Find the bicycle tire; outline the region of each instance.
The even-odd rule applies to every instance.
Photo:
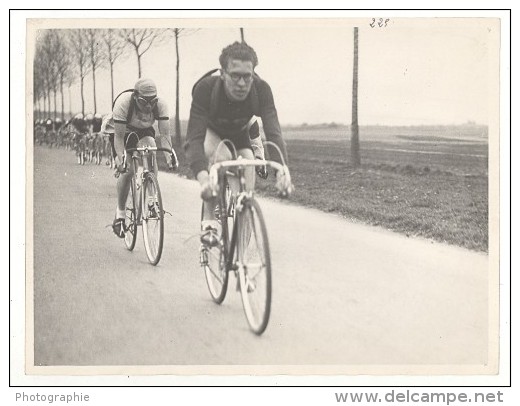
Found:
[[[272,275],[270,253],[266,225],[258,202],[253,199],[244,200],[244,206],[238,216],[238,230],[239,234],[237,244],[239,266],[238,270],[239,282],[244,312],[250,328],[255,334],[260,335],[265,331],[270,318],[272,294]]]
[[[126,248],[131,251],[134,249],[136,243],[137,235],[137,204],[135,180],[136,179],[132,178],[130,184],[130,188],[128,193],[127,200],[125,206],[126,215],[125,216],[125,227],[126,225],[124,241]]]
[[[219,223],[221,238],[218,246],[210,248],[202,246],[201,251],[202,261],[207,285],[211,296],[215,303],[220,304],[223,302],[226,296],[229,283],[229,273],[227,269],[227,255],[231,238],[230,232],[233,228],[234,215],[232,211],[233,205],[229,188],[227,184],[224,188],[225,192],[220,195],[220,200],[215,213],[215,217]],[[201,212],[201,220],[203,219],[204,209],[204,203],[203,201]],[[226,219],[225,225],[221,220]],[[221,207],[226,208],[221,211]]]
[[[162,254],[164,235],[164,213],[159,185],[157,179],[153,173],[149,172],[145,176],[142,187],[142,225],[145,249],[149,262],[154,266],[158,264]]]

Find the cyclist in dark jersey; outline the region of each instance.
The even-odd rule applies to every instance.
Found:
[[[250,136],[254,116],[261,117],[266,139],[277,144],[287,165],[287,154],[280,127],[271,89],[268,83],[255,74],[254,69],[258,63],[256,52],[248,44],[236,42],[223,50],[219,59],[221,68],[219,77],[209,76],[199,81],[194,90],[187,132],[187,139],[185,147],[187,160],[190,167],[201,186],[201,196],[206,202],[202,229],[207,231],[200,237],[204,243],[212,244],[216,241],[215,201],[211,197],[211,189],[209,183],[208,164],[233,158],[227,146],[216,149],[222,139],[228,139],[233,142],[239,155],[247,159],[254,159]],[[276,173],[278,190],[289,189],[289,179],[281,173]],[[254,172],[247,175],[248,188],[252,189],[254,184]],[[269,149],[271,159],[281,162],[278,152]]]

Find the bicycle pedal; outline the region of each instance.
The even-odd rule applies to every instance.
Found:
[[[208,264],[208,255],[206,247],[205,247],[202,245],[201,244],[200,251],[200,263],[201,267],[207,266]]]

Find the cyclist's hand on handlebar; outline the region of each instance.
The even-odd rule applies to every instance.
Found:
[[[170,155],[166,158],[167,161],[167,165],[169,170],[172,171],[178,168],[178,164],[177,159],[176,161],[172,155]]]
[[[267,168],[267,166],[259,166],[261,167],[256,167],[256,172],[259,177],[263,179],[267,179],[269,174]]]
[[[201,191],[200,194],[202,199],[206,201],[210,200],[215,197],[218,191],[218,185],[213,186],[213,182],[211,180],[207,171],[202,171],[197,174],[197,179],[201,187]]]
[[[213,188],[209,179],[209,177],[206,181],[201,184],[201,192],[200,194],[202,199],[206,201],[210,200],[216,197],[216,195],[218,191],[218,185],[216,185],[217,189]]]
[[[289,197],[294,190],[294,187],[291,181],[289,176],[286,176],[285,172],[278,171],[276,174],[276,183],[275,185],[281,197]]]
[[[127,168],[126,161],[124,161],[122,162],[118,155],[115,158],[115,163],[117,172],[121,174],[121,173],[125,173],[127,172]]]

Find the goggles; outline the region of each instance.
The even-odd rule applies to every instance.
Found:
[[[158,98],[155,96],[146,97],[142,96],[136,96],[135,98],[136,102],[141,108],[145,108],[149,106],[153,108],[158,102]]]

